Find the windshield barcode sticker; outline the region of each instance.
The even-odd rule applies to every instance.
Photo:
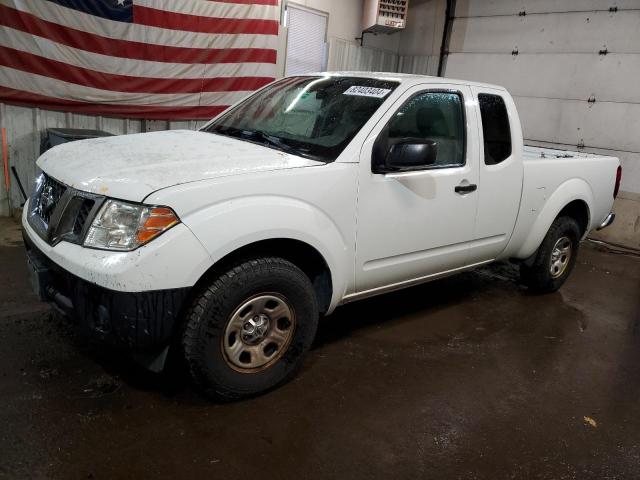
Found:
[[[359,86],[352,86],[342,93],[348,95],[361,96],[379,98],[384,98],[392,89],[387,89],[371,87]]]

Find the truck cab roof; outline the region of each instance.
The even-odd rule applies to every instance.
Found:
[[[384,80],[397,81],[407,85],[421,84],[426,82],[456,84],[480,87],[506,91],[504,87],[498,85],[466,80],[443,77],[404,73],[382,72],[348,71],[329,71],[325,72],[316,72],[298,75],[289,75],[292,76],[330,76],[335,77],[339,76],[348,77],[355,77],[379,79]]]

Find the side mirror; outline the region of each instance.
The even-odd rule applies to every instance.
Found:
[[[401,141],[393,144],[389,148],[383,165],[380,165],[385,172],[397,172],[418,170],[436,163],[437,153],[437,143],[431,140],[417,139],[405,139]]]

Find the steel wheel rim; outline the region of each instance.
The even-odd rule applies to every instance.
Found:
[[[572,242],[568,237],[564,236],[557,240],[552,250],[550,264],[550,273],[553,278],[557,278],[563,275],[569,264],[572,254]]]
[[[221,348],[226,362],[232,369],[244,373],[252,373],[264,370],[268,368],[278,361],[287,350],[293,337],[296,325],[296,320],[293,308],[289,302],[281,295],[274,293],[264,293],[252,297],[243,302],[232,314],[224,332]]]

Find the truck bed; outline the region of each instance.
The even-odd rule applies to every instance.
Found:
[[[584,152],[546,148],[535,146],[525,145],[523,151],[523,160],[532,160],[544,158],[601,158],[606,156]]]
[[[510,243],[503,255],[522,259],[531,255],[540,244],[550,224],[558,213],[572,197],[584,199],[588,207],[587,232],[597,227],[609,213],[612,205],[616,173],[619,162],[615,157],[588,153],[529,146],[524,146],[523,151],[524,178],[519,213]]]

